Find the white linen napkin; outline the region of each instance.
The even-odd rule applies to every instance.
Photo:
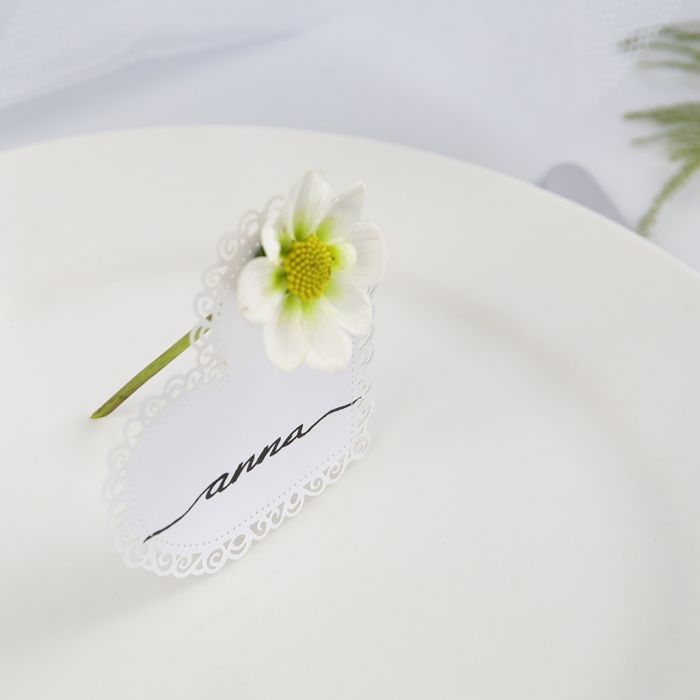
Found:
[[[203,50],[267,40],[310,27],[330,11],[328,3],[312,0],[303,4],[268,0],[0,0],[0,108],[5,106],[88,79],[144,58],[157,58]]]

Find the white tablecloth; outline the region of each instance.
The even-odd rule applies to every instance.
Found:
[[[572,160],[591,170],[629,221],[635,223],[671,168],[659,147],[634,148],[629,139],[644,130],[621,120],[624,111],[700,97],[700,76],[637,69],[614,45],[633,29],[672,20],[700,17],[700,0],[627,0],[520,3],[513,0],[454,2],[311,2],[300,9],[281,0],[252,3],[206,0],[96,2],[31,0],[0,0],[0,129],[0,149],[99,130],[166,124],[241,123],[282,125],[356,134],[418,146],[474,162],[536,182],[552,164]],[[700,236],[695,229],[698,178],[664,210],[652,238],[700,271]]]

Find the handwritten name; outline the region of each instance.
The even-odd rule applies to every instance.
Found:
[[[359,397],[351,402],[329,410],[305,430],[303,423],[299,425],[291,431],[283,442],[280,436],[263,448],[258,455],[254,454],[247,459],[239,463],[235,471],[223,473],[213,481],[196,497],[192,503],[183,513],[168,524],[154,531],[143,540],[144,543],[169,529],[182,520],[188,515],[202,498],[208,500],[221,493],[237,482],[242,475],[251,471],[262,464],[269,457],[274,456],[297,440],[306,436],[325,419],[333,414],[344,410],[354,405],[362,397]]]

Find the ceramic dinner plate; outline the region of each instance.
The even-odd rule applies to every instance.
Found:
[[[560,700],[685,699],[700,694],[700,279],[680,263],[618,225],[531,186],[464,163],[394,145],[316,133],[261,128],[201,127],[144,130],[84,137],[4,153],[0,158],[0,351],[1,369],[0,514],[3,534],[3,565],[0,580],[0,695],[9,698],[452,698]],[[110,393],[191,326],[200,273],[213,259],[217,240],[247,210],[282,192],[308,168],[324,169],[338,187],[363,178],[368,186],[367,215],[381,225],[391,252],[389,271],[377,293],[371,446],[366,456],[302,512],[218,573],[179,580],[125,567],[113,547],[101,491],[107,475],[105,458],[140,401],[193,361],[186,354],[116,413],[98,422],[87,417]]]

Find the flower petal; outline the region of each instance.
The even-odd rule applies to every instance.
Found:
[[[278,306],[277,311],[264,327],[263,335],[266,351],[272,362],[279,368],[288,372],[299,366],[306,356],[308,348],[308,340],[306,326],[300,300],[295,297],[289,296]]]
[[[279,220],[279,214],[269,212],[261,228],[261,241],[262,247],[267,258],[274,263],[278,263],[281,250],[281,240],[284,234],[280,229]]]
[[[281,302],[285,291],[275,281],[277,268],[273,262],[264,257],[258,257],[248,262],[242,270],[239,276],[237,285],[238,301],[239,308],[244,318],[253,323],[264,323],[270,319]]]
[[[354,246],[348,243],[343,242],[339,242],[331,245],[332,252],[334,260],[334,266],[342,270],[351,268],[355,265],[357,258],[357,252]]]
[[[298,240],[302,240],[313,234],[331,205],[333,192],[330,184],[324,175],[316,171],[310,171],[304,177],[293,189],[283,209],[283,217],[281,221],[286,231]]]
[[[331,372],[340,371],[349,364],[352,354],[352,341],[347,332],[340,327],[323,311],[322,307],[318,307],[313,314],[307,318],[307,325],[309,344],[308,352],[306,358],[306,364],[315,369]]]
[[[293,230],[293,221],[294,209],[299,192],[303,179],[300,179],[291,187],[281,206],[279,214],[278,223],[281,233],[285,233],[291,237]]]
[[[341,195],[328,211],[318,227],[317,234],[321,240],[330,243],[344,240],[360,218],[365,196],[366,188],[364,182],[359,182],[350,186],[345,193]]]
[[[345,271],[351,282],[361,287],[368,287],[374,285],[381,279],[386,265],[387,255],[387,248],[382,234],[379,228],[371,222],[361,222],[354,227],[347,238],[347,243],[354,247],[357,255],[354,265],[348,267]]]
[[[372,306],[367,291],[349,282],[346,276],[338,272],[334,277],[324,297],[318,299],[318,304],[325,315],[335,323],[354,335],[368,335],[371,329],[372,315]]]

